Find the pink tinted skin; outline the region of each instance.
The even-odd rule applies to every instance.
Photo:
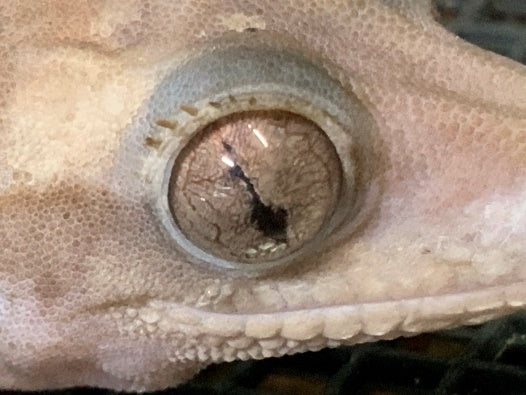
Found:
[[[38,389],[85,385],[127,390],[152,390],[183,383],[209,363],[238,359],[259,358],[430,331],[450,326],[480,322],[512,311],[526,304],[526,71],[524,66],[467,44],[435,23],[426,2],[414,1],[200,1],[62,1],[34,2],[29,0],[9,3],[0,8],[0,335],[0,388]],[[154,189],[143,172],[155,154],[141,124],[145,106],[161,80],[183,60],[188,49],[198,46],[205,52],[222,36],[245,37],[255,30],[271,33],[280,49],[291,45],[329,69],[331,74],[358,102],[372,128],[363,131],[373,142],[375,198],[365,202],[362,222],[352,234],[283,269],[249,278],[197,263],[175,247],[151,204]]]

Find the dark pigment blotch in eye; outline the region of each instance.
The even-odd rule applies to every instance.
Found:
[[[244,173],[240,166],[236,164],[236,165],[228,170],[230,176],[241,179],[246,185],[247,191],[250,193],[251,197],[252,210],[250,219],[264,235],[271,238],[277,242],[287,242],[287,236],[286,232],[287,226],[287,211],[280,207],[274,208],[263,203],[250,180]],[[231,145],[223,141],[223,147],[228,153],[232,153],[233,149]]]

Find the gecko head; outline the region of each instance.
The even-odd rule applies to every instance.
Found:
[[[173,2],[51,2],[18,2],[0,9],[0,131],[0,388],[37,389],[85,385],[127,390],[152,390],[182,383],[210,363],[237,359],[260,358],[429,331],[455,325],[477,323],[512,311],[526,304],[526,71],[523,66],[465,43],[435,23],[428,2],[388,0],[296,3],[199,1]]]

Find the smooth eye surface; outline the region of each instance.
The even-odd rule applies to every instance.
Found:
[[[251,111],[232,114],[209,124],[194,137],[179,154],[172,172],[169,193],[169,203],[176,222],[185,236],[198,247],[224,259],[238,262],[253,263],[275,260],[286,256],[312,240],[333,214],[340,194],[341,178],[341,165],[336,151],[330,140],[318,126],[311,121],[289,112],[277,111]]]

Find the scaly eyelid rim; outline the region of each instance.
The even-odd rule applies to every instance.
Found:
[[[354,175],[363,162],[370,163],[371,146],[358,146],[368,144],[368,133],[374,133],[374,126],[365,109],[352,94],[348,92],[322,68],[317,66],[299,54],[274,49],[259,45],[254,47],[245,45],[205,51],[176,67],[158,86],[148,104],[147,119],[150,126],[148,134],[157,136],[159,143],[158,152],[146,160],[146,171],[152,190],[152,203],[164,227],[191,261],[206,262],[217,267],[236,270],[244,274],[256,274],[278,266],[282,267],[302,256],[316,252],[323,239],[335,239],[333,233],[338,233],[338,238],[350,234],[364,218],[360,205],[366,201],[370,204],[374,199],[364,199],[365,195],[378,192],[374,182],[370,182],[368,169],[359,169],[360,181]],[[345,184],[337,207],[328,225],[308,246],[280,260],[250,265],[222,260],[194,246],[181,232],[175,222],[168,203],[168,191],[171,172],[176,156],[192,136],[208,123],[231,113],[247,110],[261,110],[278,109],[292,112],[306,117],[322,128],[333,143],[341,160]],[[167,120],[174,128],[168,132],[157,124],[159,119]],[[365,156],[367,160],[360,160],[360,155]]]

